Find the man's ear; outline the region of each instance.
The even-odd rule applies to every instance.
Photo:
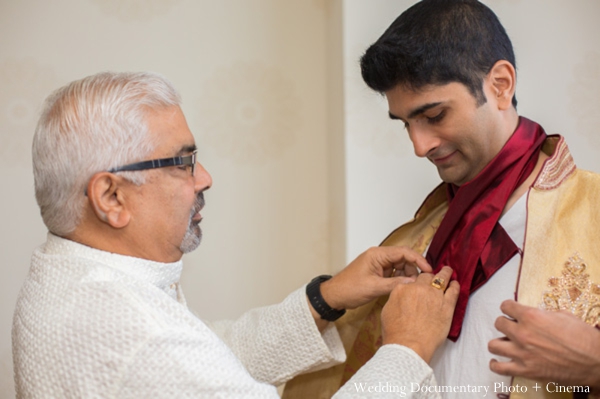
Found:
[[[129,224],[131,217],[129,206],[130,204],[126,203],[123,188],[124,188],[123,179],[113,174],[106,172],[94,174],[87,185],[87,195],[91,208],[99,221],[107,224],[114,228],[121,229]]]
[[[496,99],[496,101],[500,110],[506,110],[512,107],[512,101],[516,88],[516,72],[514,66],[509,61],[503,60],[499,60],[494,65],[486,77],[486,83],[490,92]]]

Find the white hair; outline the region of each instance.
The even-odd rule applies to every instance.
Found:
[[[90,178],[96,173],[127,164],[143,160],[153,152],[155,145],[148,135],[147,110],[179,105],[182,99],[170,82],[160,75],[152,73],[112,73],[106,72],[75,81],[57,90],[48,97],[34,135],[32,151],[36,198],[45,224],[52,233],[62,236],[72,232],[80,222],[85,201],[85,191]],[[140,172],[124,172],[124,176],[136,184],[144,183],[144,174]]]

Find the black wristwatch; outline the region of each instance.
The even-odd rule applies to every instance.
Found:
[[[321,283],[332,278],[332,275],[322,275],[314,278],[306,287],[306,293],[311,304],[323,320],[334,321],[338,319],[346,313],[346,309],[339,310],[331,308],[325,301],[321,294],[320,287]]]

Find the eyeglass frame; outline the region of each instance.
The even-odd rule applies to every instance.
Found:
[[[143,161],[113,168],[107,171],[110,173],[114,173],[124,171],[136,171],[147,170],[165,167],[187,165],[191,166],[191,173],[193,177],[195,175],[197,151],[195,149],[190,155],[173,157]]]
[[[197,153],[198,150],[194,150],[190,155],[150,160],[129,164],[123,166],[112,168],[107,172],[114,173],[124,171],[139,171],[174,166],[187,165],[191,166],[191,172],[192,178],[195,174]],[[87,196],[87,186],[84,190],[84,195]]]

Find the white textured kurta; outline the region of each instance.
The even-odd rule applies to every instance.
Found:
[[[280,304],[249,311],[237,321],[214,323],[211,329],[188,310],[179,285],[182,262],[166,264],[104,252],[49,234],[46,244],[34,251],[30,272],[19,296],[13,322],[13,351],[17,396],[25,398],[188,398],[264,398],[277,397],[275,386],[302,372],[330,366],[344,360],[345,354],[336,329],[332,324],[322,335],[315,326],[302,288],[295,291]],[[375,384],[386,375],[405,378],[409,381],[431,381],[432,371],[412,350],[395,345],[387,345],[346,386],[338,397],[372,397],[372,393],[362,392],[352,383]]]

